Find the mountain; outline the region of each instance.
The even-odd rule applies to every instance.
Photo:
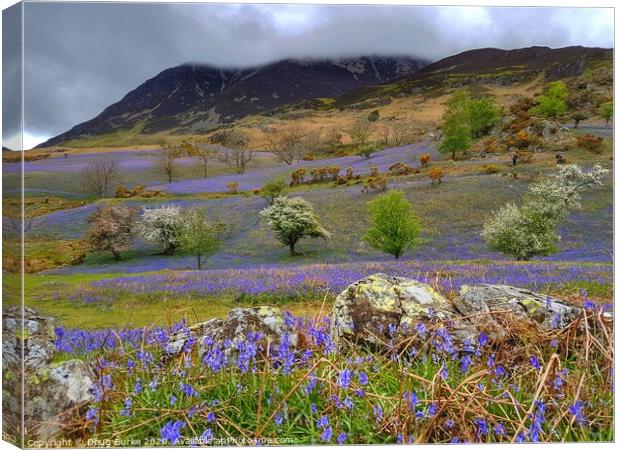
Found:
[[[389,82],[382,86],[372,86],[341,96],[331,107],[339,108],[361,104],[367,104],[378,98],[417,95],[439,95],[451,89],[467,85],[472,86],[507,86],[540,79],[542,83],[561,79],[568,80],[576,79],[588,71],[592,72],[598,83],[613,84],[612,76],[613,50],[609,49],[576,46],[554,49],[547,47],[536,46],[527,48],[508,50],[489,48],[471,50],[439,60],[395,82]],[[603,73],[597,73],[599,69],[603,69]]]
[[[346,58],[334,60],[288,59],[257,67],[238,69],[231,69],[195,64],[186,64],[166,69],[127,94],[118,102],[107,107],[96,117],[78,125],[38,146],[43,147],[58,145],[73,139],[97,136],[123,130],[138,129],[141,133],[148,134],[164,131],[180,133],[206,131],[224,123],[228,123],[249,115],[268,111],[281,106],[314,98],[337,97],[364,87],[381,84],[408,76],[427,65],[427,61],[406,57],[372,57]]]

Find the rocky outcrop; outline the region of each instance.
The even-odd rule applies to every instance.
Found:
[[[244,341],[250,334],[254,337],[258,334],[258,340],[264,343],[268,340],[273,343],[279,343],[285,334],[290,345],[296,347],[298,339],[298,333],[293,325],[292,318],[288,319],[278,308],[265,306],[250,308],[236,308],[231,310],[226,319],[214,319],[188,327],[171,336],[166,352],[173,355],[181,352],[188,343],[197,343],[202,352],[205,348],[205,338],[208,338],[208,345],[227,342],[234,344]]]
[[[473,341],[482,331],[493,339],[506,338],[506,320],[542,332],[565,327],[581,314],[582,309],[559,299],[512,286],[496,285],[463,286],[457,298],[451,302],[428,285],[406,278],[394,277],[379,273],[364,278],[350,285],[337,296],[332,312],[332,337],[345,338],[350,341],[375,345],[383,345],[394,337],[414,334],[418,324],[434,324],[447,328],[457,346],[468,340]]]
[[[441,322],[451,327],[454,337],[461,341],[476,338],[476,329],[470,323],[457,320],[459,315],[449,300],[444,297],[428,285],[410,279],[390,276],[379,273],[364,278],[352,284],[337,296],[332,312],[331,321],[331,332],[333,339],[346,338],[353,341],[377,345],[383,344],[395,337],[415,333],[417,324],[421,323],[425,325],[436,322]]]
[[[486,284],[474,286],[463,285],[459,292],[459,296],[454,305],[461,314],[476,320],[478,327],[496,339],[504,337],[506,333],[503,318],[519,322],[523,325],[534,327],[541,331],[547,331],[558,328],[563,328],[579,316],[582,310],[560,299],[534,292],[529,290],[506,285],[495,285]]]
[[[75,359],[57,363],[52,362],[56,352],[54,326],[53,319],[41,315],[29,308],[23,309],[23,331],[22,326],[22,312],[19,307],[12,307],[3,312],[3,418],[9,422],[13,428],[18,429],[22,407],[21,378],[24,377],[24,403],[23,407],[25,432],[30,438],[45,440],[61,434],[64,427],[74,417],[78,417],[80,406],[93,398],[91,392],[95,377],[91,368],[83,361]],[[23,345],[23,374],[21,359]]]

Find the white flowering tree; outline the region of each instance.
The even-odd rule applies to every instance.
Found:
[[[568,165],[562,167],[556,176],[531,185],[523,205],[519,207],[513,203],[506,204],[485,224],[481,234],[491,249],[496,250],[519,260],[527,260],[534,256],[547,256],[557,251],[557,244],[561,238],[557,229],[561,220],[565,219],[570,210],[580,207],[581,194],[588,189],[603,184],[602,179],[607,170],[596,164],[589,172],[576,165]]]
[[[311,203],[302,198],[276,197],[272,205],[260,212],[260,215],[266,219],[268,224],[275,234],[278,240],[289,247],[290,256],[298,255],[294,248],[296,244],[302,237],[321,238],[329,238],[330,234],[322,227]]]
[[[164,206],[153,208],[144,208],[142,216],[137,225],[138,234],[147,241],[159,244],[163,246],[165,255],[173,255],[179,244],[179,234],[182,227],[183,220],[180,207],[172,206]]]

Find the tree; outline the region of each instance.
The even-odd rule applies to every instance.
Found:
[[[330,153],[335,153],[341,145],[342,134],[339,127],[331,127],[327,129],[324,137],[323,142],[325,146]]]
[[[210,222],[206,217],[206,210],[202,208],[188,210],[182,214],[182,222],[183,224],[178,236],[178,242],[180,247],[186,252],[195,256],[197,261],[197,268],[202,270],[202,260],[214,255],[221,247],[223,232],[224,234],[226,228],[224,224],[220,222]]]
[[[216,148],[211,145],[199,144],[189,141],[184,143],[184,147],[186,151],[189,156],[193,156],[198,158],[200,162],[202,167],[203,177],[207,179],[208,173],[208,168],[211,160],[215,158],[218,153]]]
[[[470,100],[469,90],[465,89],[458,89],[447,102],[446,110],[444,114],[442,127],[443,133],[443,137],[439,147],[440,152],[450,154],[454,161],[457,152],[464,152],[468,150],[471,145],[471,121],[469,104]]]
[[[500,110],[494,99],[491,97],[483,97],[475,99],[471,99],[469,103],[471,132],[473,138],[477,138],[488,134],[495,125],[500,122],[501,118],[500,114]]]
[[[261,194],[267,201],[269,205],[273,205],[275,199],[284,195],[286,191],[286,182],[280,179],[278,180],[272,180],[267,182],[261,189]]]
[[[367,120],[370,122],[375,122],[380,118],[380,114],[379,110],[374,110],[368,115]]]
[[[183,218],[180,207],[175,206],[162,206],[160,207],[143,209],[143,214],[137,225],[137,231],[145,240],[159,244],[163,246],[164,250],[163,254],[168,255],[173,255],[178,246],[179,235],[183,225]]]
[[[364,239],[371,247],[394,256],[397,260],[407,251],[417,244],[420,231],[420,223],[413,211],[411,205],[407,200],[403,191],[393,190],[379,196],[367,204],[371,223],[371,228],[366,232]]]
[[[288,126],[271,132],[269,140],[272,152],[277,156],[279,160],[289,165],[302,156],[303,152],[302,144],[304,139],[304,135],[301,129],[297,126]]]
[[[217,132],[210,136],[210,141],[215,144],[221,145],[224,149],[222,160],[225,162],[234,166],[239,174],[243,174],[246,170],[248,165],[254,158],[254,152],[248,148],[249,138],[243,133],[233,128],[227,128]]]
[[[556,118],[564,113],[567,109],[567,105],[566,100],[568,96],[568,89],[565,83],[560,81],[556,81],[548,84],[542,94],[538,98],[538,104],[529,110],[530,112],[536,115],[553,118]]]
[[[496,250],[520,260],[527,260],[536,255],[543,256],[549,255],[557,251],[557,243],[560,239],[557,229],[561,220],[565,219],[569,211],[580,207],[581,193],[587,189],[602,184],[602,177],[608,171],[595,164],[590,172],[585,172],[577,165],[566,165],[561,168],[559,172],[554,178],[541,181],[530,186],[524,204],[520,207],[512,203],[506,204],[485,223],[481,234],[491,249]]]
[[[578,129],[579,125],[580,122],[588,118],[587,117],[585,114],[584,114],[580,112],[576,112],[571,115],[571,118],[574,122],[574,128],[577,129]]]
[[[369,144],[369,140],[371,129],[371,125],[369,121],[364,119],[360,119],[353,124],[349,132],[354,144],[357,148],[360,154],[366,157],[370,157],[371,153],[375,151],[376,147],[370,143]]]
[[[92,214],[88,217],[87,222],[91,225],[85,236],[85,241],[88,247],[92,251],[110,251],[118,261],[121,257],[121,252],[128,248],[132,234],[135,214],[135,210],[122,206],[106,206],[99,208]]]
[[[311,203],[301,198],[278,197],[274,199],[273,204],[260,212],[260,215],[266,219],[268,224],[275,234],[278,240],[289,247],[290,256],[298,255],[294,248],[296,244],[302,237],[319,238],[329,238],[330,234],[322,227]]]
[[[114,159],[103,158],[92,161],[82,172],[82,183],[85,190],[89,193],[99,198],[103,198],[107,193],[112,182],[117,178],[118,168],[118,162]]]
[[[608,127],[609,123],[609,122],[613,116],[613,102],[609,101],[607,102],[602,103],[599,109],[599,114],[601,118],[605,119],[606,123],[606,128]]]
[[[169,144],[162,144],[157,155],[157,164],[160,171],[166,176],[168,183],[172,183],[174,177],[176,173],[177,167],[178,159],[181,155],[180,149]]]

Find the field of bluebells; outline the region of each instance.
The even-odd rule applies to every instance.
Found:
[[[26,238],[77,242],[87,230],[86,218],[102,203],[123,204],[137,208],[172,204],[183,208],[206,207],[210,218],[225,218],[232,227],[220,252],[208,259],[204,270],[196,271],[194,258],[186,255],[163,256],[160,249],[137,238],[120,262],[104,255],[88,255],[83,264],[64,266],[26,277],[26,288],[38,287],[28,305],[73,324],[76,315],[92,314],[93,319],[81,328],[58,326],[55,340],[61,358],[89,359],[97,368],[96,399],[82,409],[72,426],[74,437],[105,443],[118,439],[136,446],[156,445],[323,444],[613,441],[613,325],[608,318],[613,285],[613,188],[610,176],[604,188],[584,196],[582,209],[571,214],[560,230],[563,238],[555,255],[525,262],[513,262],[488,249],[480,237],[480,227],[491,211],[508,201],[519,201],[527,187],[527,179],[512,180],[499,174],[449,175],[438,188],[421,179],[392,179],[390,186],[404,190],[415,211],[424,219],[420,245],[398,262],[365,246],[360,239],[366,228],[366,203],[375,195],[362,193],[359,186],[302,186],[289,193],[310,200],[333,239],[301,241],[297,249],[303,254],[292,259],[258,216],[267,200],[251,192],[277,177],[288,177],[297,167],[352,166],[357,174],[369,174],[371,164],[383,171],[398,161],[416,167],[420,153],[437,153],[425,144],[382,150],[369,159],[353,156],[283,165],[260,160],[242,176],[219,168],[204,180],[190,158],[182,159],[180,179],[167,185],[154,168],[152,151],[107,152],[105,157],[121,158],[121,181],[127,188],[140,183],[166,191],[167,196],[150,199],[108,199],[42,215]],[[451,336],[451,324],[417,324],[415,339],[393,339],[379,350],[330,339],[330,319],[311,306],[324,302],[326,312],[333,298],[352,282],[378,271],[429,283],[450,298],[464,284],[508,284],[567,297],[584,304],[584,315],[566,328],[539,333],[507,321],[508,339],[496,343],[482,332],[475,341],[458,345]],[[217,342],[210,338],[188,339],[180,353],[171,352],[171,337],[188,332],[189,322],[173,323],[190,315],[187,299],[206,316],[218,316],[231,307],[266,304],[288,307],[311,304],[298,318],[287,313],[285,320],[302,339],[284,335],[280,341],[267,343],[262,335],[249,335],[244,342]],[[80,198],[78,174],[94,155],[80,154],[26,163],[25,186],[29,194]],[[172,322],[168,327],[105,328],[111,315],[122,316],[127,298],[130,308],[148,308],[159,324]],[[225,193],[227,183],[239,182],[240,194]],[[525,176],[545,167],[533,165],[523,169]],[[67,307],[76,310],[68,320]],[[135,326],[153,322],[136,320]]]
[[[303,338],[297,348],[287,333],[277,342],[267,342],[259,333],[239,342],[218,342],[207,336],[187,339],[180,352],[172,352],[169,338],[189,333],[185,323],[159,328],[90,331],[56,328],[56,346],[63,355],[94,360],[98,369],[95,402],[86,406],[75,424],[75,435],[85,439],[119,439],[139,445],[323,444],[517,442],[613,441],[613,327],[594,303],[584,297],[584,315],[564,329],[555,329],[543,334],[524,330],[507,322],[508,341],[494,342],[482,331],[474,342],[455,344],[449,324],[416,324],[414,338],[390,340],[380,352],[330,338],[328,317],[301,318],[285,315],[285,322]],[[396,327],[389,327],[392,335],[398,333]]]
[[[239,267],[231,269],[192,271],[170,271],[110,277],[90,282],[82,286],[69,296],[70,300],[86,303],[101,304],[111,303],[128,296],[148,299],[161,298],[210,298],[224,294],[236,297],[255,297],[270,300],[321,298],[338,294],[350,284],[366,276],[379,272],[410,278],[433,285],[445,292],[457,290],[464,284],[505,284],[541,290],[551,287],[557,290],[564,286],[571,287],[578,281],[585,286],[607,286],[613,283],[613,269],[609,264],[531,263],[498,262],[493,264],[467,263],[425,263],[404,260],[396,262],[391,261],[339,264],[318,264],[303,266],[274,265]]]

